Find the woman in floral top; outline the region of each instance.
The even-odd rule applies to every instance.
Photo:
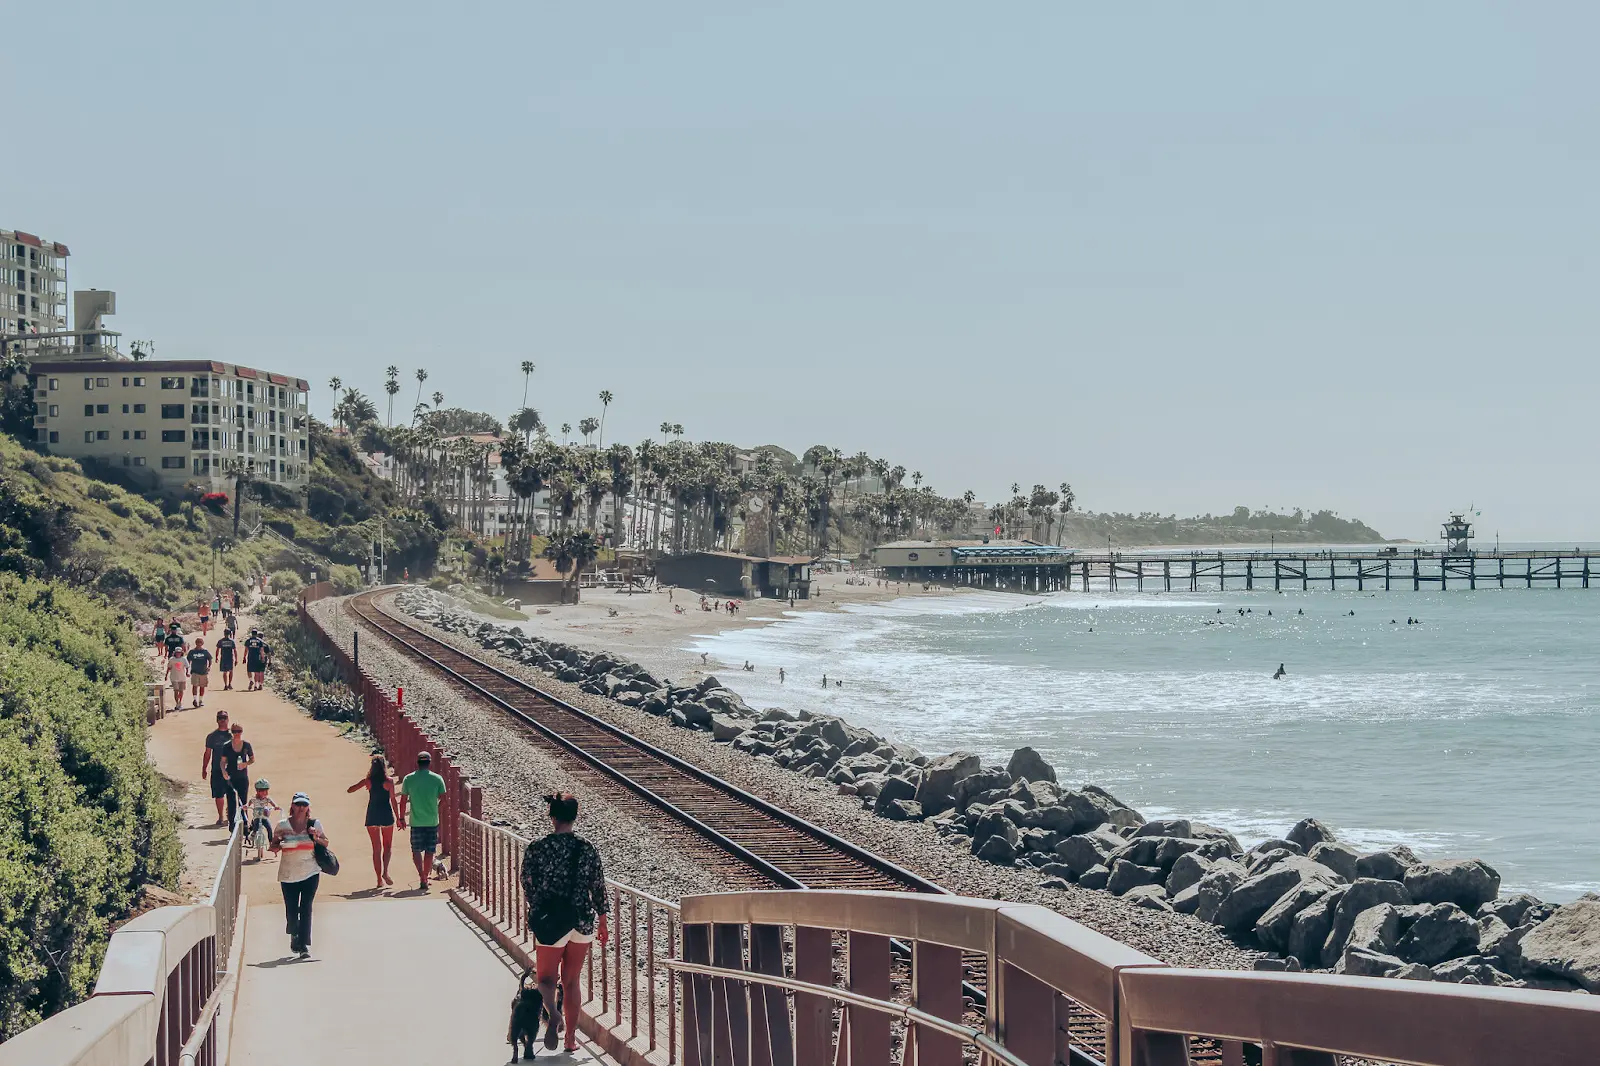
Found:
[[[528,908],[528,921],[536,941],[536,979],[550,1016],[544,1035],[545,1048],[555,1050],[563,1022],[555,1011],[558,972],[563,994],[567,1051],[575,1051],[576,1025],[580,1005],[579,974],[596,934],[603,948],[608,938],[605,878],[600,858],[593,845],[572,831],[578,812],[578,800],[570,794],[558,793],[546,797],[553,832],[527,845],[521,870],[521,881]]]

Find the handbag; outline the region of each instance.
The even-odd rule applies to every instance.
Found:
[[[339,859],[325,843],[317,842],[313,836],[313,852],[315,861],[321,872],[333,876],[337,876],[340,869]],[[312,827],[308,825],[308,833]],[[318,823],[313,823],[314,827]]]
[[[575,908],[566,899],[543,899],[533,910],[529,924],[538,944],[549,946],[577,927],[577,916]]]

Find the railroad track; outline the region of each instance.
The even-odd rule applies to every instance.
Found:
[[[357,618],[406,655],[429,664],[669,816],[722,853],[777,887],[944,893],[939,886],[747,792],[428,633],[416,625],[396,617],[377,602],[382,590],[351,597],[347,607]]]

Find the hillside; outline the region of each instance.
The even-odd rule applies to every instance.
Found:
[[[1108,536],[1114,546],[1299,543],[1344,544],[1380,543],[1385,540],[1382,534],[1358,520],[1341,518],[1330,511],[1280,513],[1239,507],[1227,514],[1178,518],[1173,515],[1112,513],[1072,512],[1065,516],[1060,533],[1060,543],[1089,549],[1104,548]]]

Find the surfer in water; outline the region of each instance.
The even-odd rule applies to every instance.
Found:
[[[1274,680],[1286,678],[1287,674],[1284,663],[1281,663],[1273,675]]]

